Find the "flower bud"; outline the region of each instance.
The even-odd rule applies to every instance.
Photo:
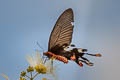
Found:
[[[30,66],[27,68],[27,72],[33,72],[34,70],[34,68]]]
[[[46,78],[42,78],[42,80],[48,80]]]
[[[21,76],[25,76],[26,74],[26,72],[24,70],[22,73],[21,71]]]
[[[20,79],[18,80],[27,80],[24,78],[20,77]]]
[[[35,68],[36,72],[44,74],[46,74],[47,69],[46,68],[44,65],[40,64],[41,65],[36,65]]]

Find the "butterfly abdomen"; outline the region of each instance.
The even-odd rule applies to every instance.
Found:
[[[49,57],[49,58],[53,57],[57,60],[61,61],[65,63],[68,63],[68,59],[62,56],[54,54],[55,53],[50,52],[46,52],[43,54]]]
[[[62,56],[57,55],[56,58],[56,59],[65,63],[68,63],[68,59]]]

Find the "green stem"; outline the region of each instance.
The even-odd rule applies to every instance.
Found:
[[[33,79],[39,74],[40,73],[35,74],[35,77],[34,75]]]
[[[51,59],[51,64],[52,66],[50,71],[52,72],[53,70],[53,59]]]
[[[32,72],[30,72],[31,76],[32,79]]]
[[[30,78],[30,80],[33,80],[33,78]]]
[[[25,76],[30,79],[30,77],[26,75]]]

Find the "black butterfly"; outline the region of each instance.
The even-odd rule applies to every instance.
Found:
[[[49,59],[53,57],[57,60],[61,61],[65,63],[68,63],[68,60],[72,60],[76,62],[78,65],[83,66],[82,62],[83,63],[84,63],[90,66],[93,66],[93,63],[92,63],[86,58],[82,56],[85,54],[93,56],[97,56],[99,57],[102,55],[100,54],[92,54],[86,53],[87,51],[87,49],[77,48],[76,49],[74,44],[71,44],[73,31],[74,25],[73,26],[74,20],[74,16],[73,11],[70,7],[69,9],[65,10],[58,19],[51,33],[49,40],[48,48],[48,52],[42,53],[45,55],[49,58]],[[69,47],[74,47],[70,50],[69,51]]]

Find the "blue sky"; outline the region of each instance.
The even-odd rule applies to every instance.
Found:
[[[47,51],[49,35],[58,17],[64,10],[68,8],[72,8],[74,12],[75,20],[75,25],[72,43],[76,44],[78,48],[79,47],[83,48],[87,48],[90,53],[95,53],[99,52],[104,56],[101,58],[88,57],[91,61],[95,63],[93,67],[89,67],[85,65],[82,69],[76,64],[74,62],[70,62],[70,63],[66,65],[62,63],[58,62],[58,64],[60,64],[59,68],[58,75],[59,80],[116,80],[120,79],[120,68],[119,70],[120,64],[119,65],[120,58],[119,60],[120,54],[119,52],[120,48],[120,35],[119,37],[120,31],[120,4],[119,6],[120,1],[118,0],[0,0],[0,73],[4,73],[4,74],[8,75],[11,80],[17,80],[19,77],[20,72],[25,69],[28,65],[28,64],[25,58],[27,54],[31,54],[34,53],[36,48],[38,48],[36,44],[37,41],[41,44],[43,48]],[[2,76],[1,78],[0,76],[0,80],[3,80]]]

